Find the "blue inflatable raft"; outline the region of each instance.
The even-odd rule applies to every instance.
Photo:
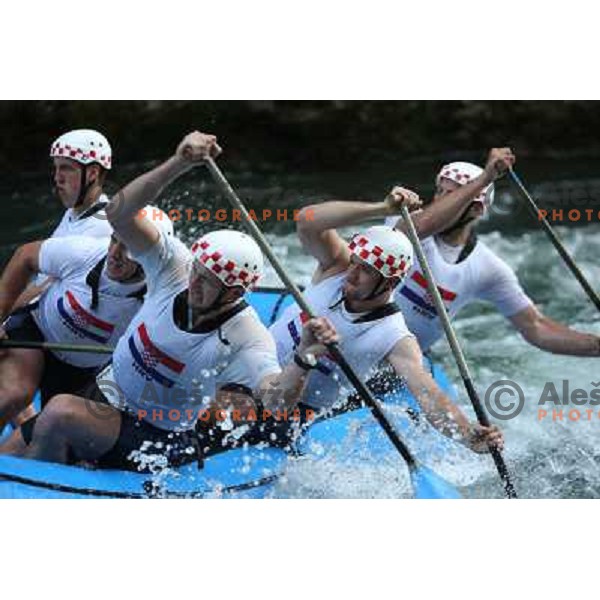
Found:
[[[193,463],[177,469],[169,469],[154,475],[123,471],[86,469],[81,467],[55,464],[4,456],[0,456],[0,498],[126,498],[179,497],[262,498],[269,494],[285,469],[288,456],[282,449],[251,447],[231,450],[206,458],[202,469]],[[361,430],[360,445],[352,443],[345,457],[349,460],[356,458],[354,450],[373,454],[394,452],[392,446],[367,409],[358,409],[312,424],[298,443],[298,452],[317,458],[350,446],[346,443],[356,434],[357,428]],[[279,288],[262,288],[250,295],[249,300],[268,327],[294,299]],[[391,417],[400,431],[409,432],[411,419],[405,409],[409,407],[413,420],[418,411],[415,401],[406,390],[399,390],[381,397],[395,410]],[[453,394],[452,387],[442,369],[433,364],[432,372],[439,385],[448,393]],[[436,447],[443,453],[445,444],[452,443],[437,435]],[[418,448],[413,448],[418,457]]]

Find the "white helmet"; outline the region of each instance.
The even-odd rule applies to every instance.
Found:
[[[194,258],[210,270],[228,287],[241,286],[247,290],[251,289],[262,275],[264,270],[264,261],[262,253],[258,245],[251,236],[241,232],[232,230],[218,230],[204,235],[193,244],[191,250]]]
[[[442,167],[436,179],[437,185],[443,177],[461,185],[465,185],[480,176],[483,172],[482,168],[474,164],[466,162],[454,162]],[[494,198],[494,184],[492,183],[483,189],[481,193],[473,199],[473,201],[482,203],[485,209],[489,208],[493,202]]]
[[[398,277],[402,279],[409,271],[413,262],[413,248],[411,242],[405,234],[388,226],[382,225],[370,227],[362,233],[355,234],[349,245],[350,252],[373,267],[385,278]]]
[[[145,218],[151,222],[163,233],[168,236],[174,235],[174,230],[173,223],[169,216],[161,209],[152,205],[148,205],[139,211],[137,216],[140,218]]]
[[[70,131],[64,134],[55,140],[50,149],[50,157],[62,157],[69,158],[78,162],[83,165],[87,165],[95,163],[110,171],[112,162],[112,151],[109,143],[105,136],[95,130],[83,129]]]

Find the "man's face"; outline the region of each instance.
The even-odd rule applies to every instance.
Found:
[[[110,242],[106,264],[108,277],[115,281],[125,281],[131,278],[136,272],[138,268],[138,263],[129,257],[126,245],[122,242],[113,234]]]
[[[441,177],[435,189],[434,200],[435,201],[455,191],[460,188],[459,184],[452,180],[444,177]]]
[[[381,277],[378,271],[373,267],[365,263],[354,255],[352,255],[343,286],[343,291],[347,300],[354,301],[359,301],[367,298],[381,281]]]
[[[53,179],[57,195],[61,201],[65,208],[71,208],[75,203],[79,195],[81,180],[81,170],[82,166],[77,162],[67,158],[55,157],[53,160]]]
[[[437,185],[436,185],[434,197],[434,201],[440,199],[461,187],[461,185],[452,180],[442,177]],[[475,219],[480,218],[485,213],[485,207],[483,203],[479,202],[473,202],[465,216]]]
[[[226,286],[219,280],[217,276],[206,267],[197,261],[194,261],[189,278],[188,303],[193,307],[201,311],[211,308],[220,294],[227,290]]]
[[[81,171],[83,167],[81,164],[71,159],[62,157],[53,157],[53,182],[58,196],[65,208],[72,208],[75,204],[79,196],[81,187]],[[99,173],[99,167],[96,165],[90,165],[87,170],[86,175],[86,183],[97,180]]]

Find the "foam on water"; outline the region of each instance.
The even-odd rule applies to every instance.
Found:
[[[600,431],[599,409],[594,410],[594,420],[569,421],[566,411],[580,407],[582,414],[593,406],[542,406],[538,403],[545,384],[553,380],[561,397],[562,379],[570,380],[570,390],[581,388],[590,392],[593,388],[592,381],[600,380],[599,359],[561,356],[543,352],[526,343],[510,324],[490,306],[481,304],[467,308],[454,322],[482,401],[488,386],[499,380],[506,379],[517,382],[523,390],[526,401],[522,412],[512,420],[502,421],[492,418],[505,432],[506,448],[504,453],[520,497],[598,497],[600,493],[600,450],[597,443]],[[577,329],[600,334],[600,317],[543,233],[536,229],[515,237],[493,232],[480,237],[516,271],[523,286],[546,315]],[[291,462],[285,479],[276,488],[275,495],[279,497],[407,497],[411,495],[408,472],[400,457],[392,450],[388,456],[371,458],[366,447],[361,460],[349,465],[334,455],[317,459],[301,458]],[[503,491],[493,464],[488,456],[477,455],[457,444],[451,455],[428,466],[453,483],[468,497],[503,497]],[[577,229],[558,227],[557,231],[593,286],[600,289],[600,266],[596,264],[600,249],[600,237],[594,225]],[[270,236],[278,256],[284,260],[297,283],[309,283],[315,262],[303,256],[297,236]],[[434,348],[434,357],[443,363],[452,379],[459,383],[458,371],[444,339]],[[539,408],[563,409],[563,420],[538,419]],[[458,387],[460,401],[465,411],[475,418],[464,388]],[[270,269],[267,284],[278,285],[277,276]]]

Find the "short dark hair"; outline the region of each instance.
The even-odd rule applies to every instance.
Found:
[[[108,170],[98,163],[91,163],[93,164],[89,166],[94,166],[98,168],[98,176],[97,180],[98,184],[102,187],[104,185],[107,175]]]

